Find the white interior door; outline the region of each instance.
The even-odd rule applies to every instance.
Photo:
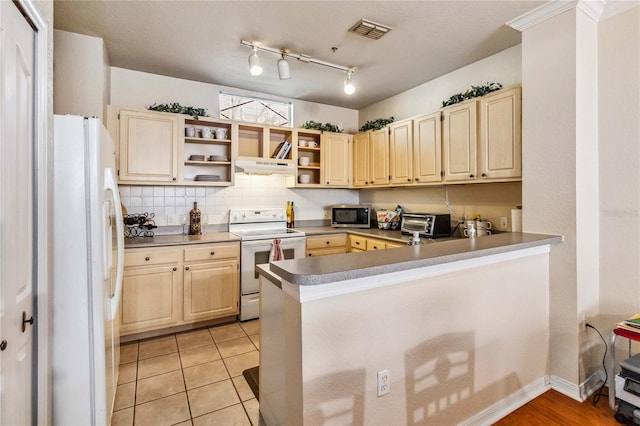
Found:
[[[34,31],[11,1],[0,1],[0,325],[0,349],[4,348],[0,353],[0,424],[32,424],[32,412],[34,397],[32,390],[33,346],[33,327],[27,323],[23,332],[23,312],[26,319],[33,318],[33,290],[35,257],[34,228],[34,170],[33,166],[34,156]]]

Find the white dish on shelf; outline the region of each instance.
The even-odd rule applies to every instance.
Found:
[[[310,162],[310,158],[308,157],[299,157],[299,158],[298,162],[300,166],[309,166]]]
[[[225,155],[213,155],[209,156],[209,161],[224,162],[228,162],[229,160],[227,156]]]
[[[310,183],[311,177],[311,175],[307,174],[302,174],[300,175],[299,176],[299,182],[303,184],[307,184]]]
[[[203,161],[205,160],[205,156],[203,155],[190,155],[189,160],[192,161]]]
[[[220,180],[220,176],[218,175],[197,175],[194,177],[194,181],[218,181]]]

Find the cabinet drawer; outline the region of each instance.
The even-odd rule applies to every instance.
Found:
[[[342,254],[346,253],[346,249],[343,245],[343,247],[335,247],[335,248],[308,250],[306,254],[307,256],[308,257],[314,257],[330,255],[337,254]]]
[[[185,262],[202,261],[217,259],[230,258],[239,257],[240,250],[239,243],[232,243],[228,244],[221,244],[207,245],[200,247],[185,248]]]
[[[178,263],[180,256],[180,250],[176,249],[133,249],[125,251],[124,267],[150,265],[169,264]]]
[[[367,249],[367,239],[364,237],[352,235],[349,236],[350,243],[350,247],[357,250],[363,250],[363,251]]]
[[[367,251],[380,250],[386,249],[386,244],[384,241],[367,239],[366,249]]]
[[[316,237],[308,237],[306,243],[307,250],[311,250],[325,248],[346,246],[346,234],[337,234],[333,235],[329,235]]]

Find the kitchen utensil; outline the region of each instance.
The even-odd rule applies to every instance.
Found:
[[[299,177],[299,182],[303,184],[307,184],[310,183],[311,177],[309,174],[301,174]]]
[[[310,158],[308,157],[300,157],[298,161],[300,166],[308,166],[310,163]]]
[[[223,128],[217,128],[216,127],[215,132],[216,139],[226,139],[227,137],[227,129]]]
[[[211,128],[210,128],[205,127],[201,129],[202,138],[208,139],[212,139],[213,137],[213,132]]]

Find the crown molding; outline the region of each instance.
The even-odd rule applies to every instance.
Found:
[[[553,0],[520,16],[505,24],[521,32],[529,28],[539,24],[564,12],[573,8],[579,9],[596,22],[599,22],[640,5],[640,0]]]
[[[521,32],[529,28],[537,25],[553,17],[557,16],[566,11],[573,9],[577,5],[578,1],[574,0],[568,1],[563,0],[557,1],[557,0],[546,3],[507,22],[506,25],[507,25]]]

